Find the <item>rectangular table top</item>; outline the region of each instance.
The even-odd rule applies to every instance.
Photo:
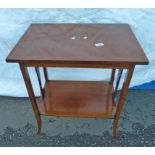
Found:
[[[8,56],[6,60],[8,62],[35,62],[50,63],[55,62],[59,63],[63,62],[86,63],[98,63],[102,64],[106,63],[127,64],[148,64],[148,60],[139,44],[130,27],[128,24],[31,24],[27,31],[24,34],[12,51]]]

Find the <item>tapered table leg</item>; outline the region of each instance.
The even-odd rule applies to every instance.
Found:
[[[20,62],[19,66],[20,64],[20,67],[25,83],[30,99],[34,114],[37,121],[38,129],[38,133],[37,131],[38,135],[41,131],[41,128],[42,124],[40,115],[37,104],[34,93],[33,89],[29,75],[27,68],[22,64]]]
[[[128,71],[127,76],[123,84],[123,87],[121,93],[119,97],[119,99],[116,112],[114,120],[113,129],[113,137],[116,138],[116,132],[117,128],[120,115],[121,111],[123,107],[124,102],[127,92],[129,86],[132,76],[134,69],[135,66],[133,66],[129,68]]]

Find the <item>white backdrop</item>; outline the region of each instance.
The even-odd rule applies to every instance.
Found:
[[[80,23],[129,23],[136,36],[145,52],[150,62],[148,66],[137,66],[134,72],[130,87],[148,82],[155,80],[155,9],[0,9],[0,95],[11,96],[16,96],[21,97],[28,96],[19,68],[18,64],[6,63],[5,58],[17,42],[21,36],[31,23]],[[102,80],[107,77],[102,69],[50,69],[50,74],[52,79],[63,79],[96,80]],[[40,94],[37,80],[33,69],[30,69],[30,73],[34,86],[35,93],[37,96]]]

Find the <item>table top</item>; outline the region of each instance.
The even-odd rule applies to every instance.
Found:
[[[27,30],[11,52],[6,59],[7,62],[36,62],[49,63],[55,62],[59,63],[63,62],[86,63],[102,63],[135,64],[148,64],[148,60],[143,51],[141,47],[128,24],[31,24]]]

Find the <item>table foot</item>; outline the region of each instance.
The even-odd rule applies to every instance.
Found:
[[[118,119],[115,118],[114,120],[113,129],[113,138],[116,139],[117,133],[117,131]]]
[[[35,116],[37,123],[38,131],[37,129],[37,134],[40,134],[41,132],[42,126],[42,122],[40,114],[38,115],[39,114],[35,115]]]
[[[37,134],[39,135],[41,132],[41,128],[42,127],[38,126]]]

